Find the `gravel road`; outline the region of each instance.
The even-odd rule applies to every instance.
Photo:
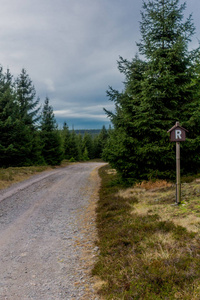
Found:
[[[98,192],[100,181],[98,174],[98,169],[103,163],[83,163],[73,165],[36,175],[25,181],[0,192],[0,300],[22,300],[35,299],[39,300],[80,299],[98,299],[93,289],[93,281],[90,272],[98,250],[94,243],[96,238],[95,223],[95,204],[98,198]]]

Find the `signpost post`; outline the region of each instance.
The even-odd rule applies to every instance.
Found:
[[[186,132],[188,132],[188,130],[187,130],[181,126],[180,126],[179,122],[176,122],[175,126],[173,126],[169,131],[168,129],[168,133],[170,133],[170,141],[172,142],[176,142],[176,204],[180,204],[181,202],[181,187],[180,170],[180,142],[181,142],[185,141],[186,137]]]
[[[181,187],[180,170],[180,142],[176,142],[176,181],[177,179],[176,186],[176,204],[179,204],[181,201]]]

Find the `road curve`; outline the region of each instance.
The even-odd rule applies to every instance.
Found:
[[[98,169],[104,163],[84,163],[72,165],[52,171],[42,173],[0,192],[0,300],[23,300],[34,299],[38,300],[81,299],[98,299],[93,290],[89,273],[96,248],[94,244],[95,234],[95,217],[94,210],[98,195],[100,180],[98,176]]]

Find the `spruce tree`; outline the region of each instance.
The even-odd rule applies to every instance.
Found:
[[[84,152],[86,148],[88,152],[88,155],[89,159],[95,158],[94,157],[94,148],[92,136],[87,132],[86,131],[83,137],[83,146]]]
[[[66,122],[64,122],[63,127],[63,141],[64,157],[65,159],[69,159],[71,158],[70,153],[70,141],[71,137],[70,133],[69,128]]]
[[[77,136],[77,141],[79,156],[79,161],[84,160],[83,155],[84,151],[83,146],[83,139],[81,134],[80,132]]]
[[[15,81],[14,85],[15,87],[15,101],[17,105],[18,109],[16,115],[16,117],[23,127],[23,123],[27,133],[31,130],[31,134],[29,134],[29,140],[24,139],[27,143],[27,148],[29,145],[30,153],[26,156],[26,160],[31,164],[40,164],[43,160],[41,154],[41,146],[39,142],[38,137],[37,129],[40,116],[39,98],[36,99],[36,93],[35,88],[26,70],[23,68],[20,74]]]
[[[200,84],[195,80],[197,76],[194,65],[195,64],[194,55],[199,53],[199,49],[190,52],[187,48],[194,31],[191,14],[184,22],[184,11],[186,4],[180,5],[178,0],[156,0],[143,2],[142,20],[140,25],[141,33],[141,40],[138,44],[139,52],[144,57],[143,61],[137,56],[130,62],[121,58],[118,65],[119,70],[125,75],[125,89],[120,93],[111,88],[108,92],[109,100],[115,101],[116,113],[107,112],[114,126],[110,136],[110,141],[104,152],[104,156],[126,178],[146,179],[150,177],[169,177],[174,174],[175,164],[174,145],[169,143],[167,131],[178,121],[189,130],[191,139],[184,144],[183,151],[185,158],[181,168],[186,172],[197,172],[200,168],[200,161],[198,157],[200,144],[198,135],[200,128],[199,123],[200,103],[197,99],[197,91]]]
[[[74,129],[73,129],[70,134],[69,152],[69,156],[72,161],[76,161],[80,160],[80,152],[78,142],[77,135]]]
[[[30,165],[31,161],[30,157],[32,152],[32,134],[29,127],[24,124],[22,120],[18,119],[18,110],[19,108],[15,97],[15,93],[13,89],[13,77],[8,69],[4,75],[3,68],[1,68],[0,73],[0,165],[4,167],[15,166]]]
[[[98,136],[99,152],[99,156],[97,157],[101,157],[102,155],[103,149],[104,149],[107,142],[108,136],[108,132],[105,127],[106,126],[103,126]]]
[[[63,158],[62,143],[61,137],[57,129],[57,126],[52,106],[49,103],[49,99],[50,98],[46,97],[43,108],[41,118],[41,141],[43,145],[42,152],[42,154],[44,158],[46,163],[50,165],[59,165],[61,162]]]
[[[39,103],[39,98],[36,99],[36,93],[35,88],[30,78],[25,69],[22,69],[21,73],[17,78],[15,83],[16,93],[16,100],[18,104],[19,108],[19,117],[25,124],[29,126],[33,129],[35,125],[36,125],[40,118],[40,113],[39,115],[40,107],[38,107]]]

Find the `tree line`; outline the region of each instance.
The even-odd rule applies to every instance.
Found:
[[[110,88],[107,92],[108,97],[115,105],[115,112],[105,110],[113,125],[113,129],[110,133],[107,145],[103,152],[103,157],[120,173],[122,177],[131,182],[137,179],[143,180],[153,178],[175,178],[175,143],[170,143],[167,131],[178,122],[189,131],[187,141],[181,145],[181,164],[182,174],[199,173],[200,167],[200,47],[189,51],[189,46],[195,30],[191,14],[188,18],[183,17],[186,3],[180,4],[180,0],[149,0],[143,2],[140,26],[141,38],[138,44],[138,52],[131,61],[120,57],[118,64],[118,69],[125,76],[123,92]]]
[[[40,99],[36,97],[36,90],[26,70],[22,69],[20,75],[15,79],[8,69],[5,73],[2,66],[0,69],[0,167],[39,165],[47,164],[52,165],[59,165],[63,159],[68,159],[72,161],[81,160],[85,160],[100,157],[108,135],[106,128],[104,126],[98,135],[93,137],[87,132],[84,136],[76,134],[74,130],[70,131],[65,121],[62,129],[58,129],[52,106],[50,104],[47,96],[42,107],[40,105]]]

